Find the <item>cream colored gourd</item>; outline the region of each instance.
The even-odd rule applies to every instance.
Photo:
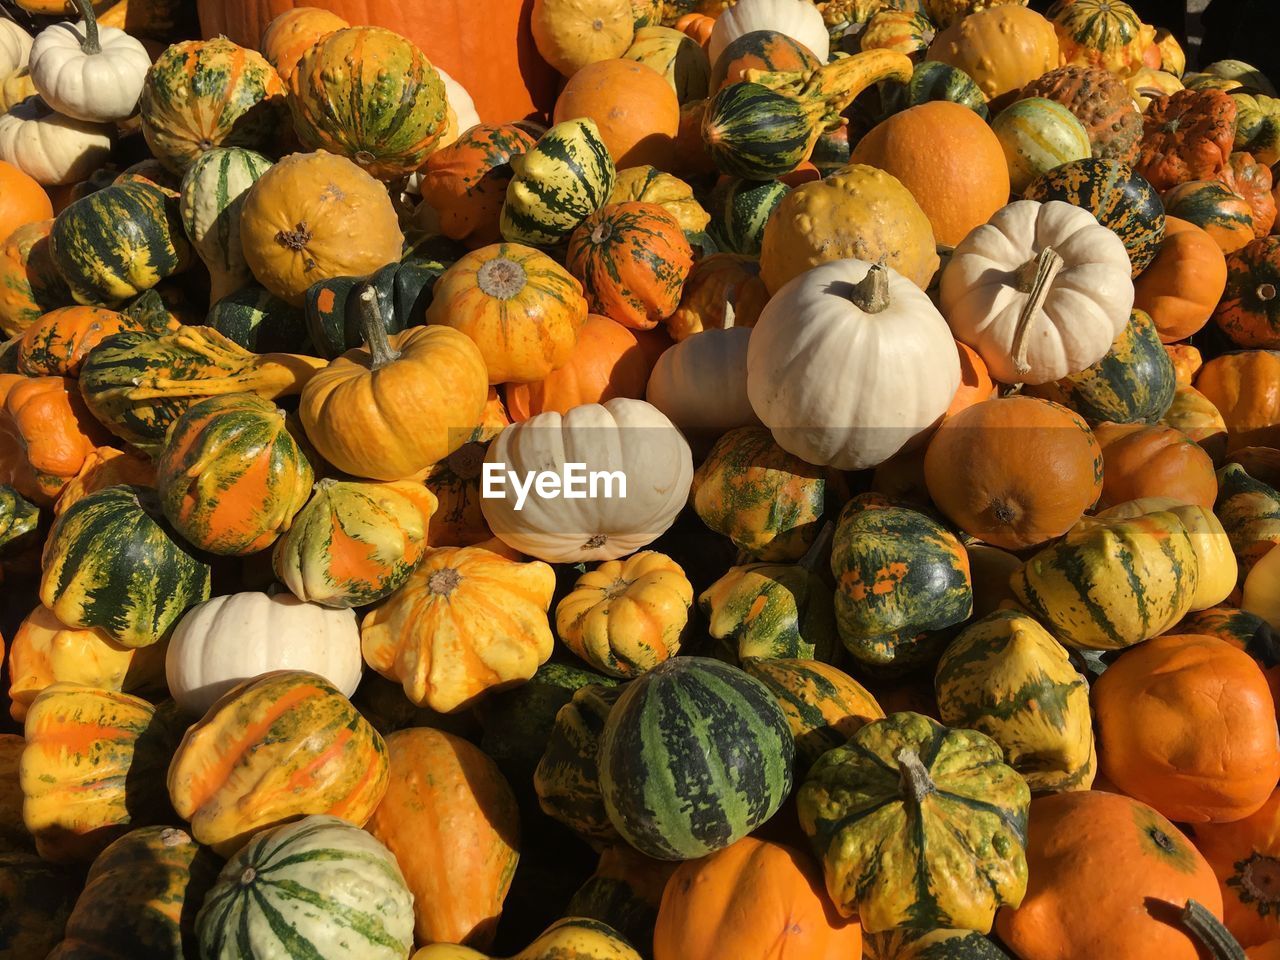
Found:
[[[625,479],[625,497],[615,479],[609,497],[602,479],[598,482],[595,497],[540,496],[534,488],[517,510],[517,495],[509,479],[494,496],[481,499],[482,514],[494,535],[519,552],[549,562],[570,563],[617,559],[645,547],[669,528],[686,503],[694,472],[689,445],[669,419],[649,403],[620,397],[605,403],[579,405],[563,415],[551,411],[505,428],[491,444],[484,460],[516,475],[522,483],[544,471],[563,473],[565,463],[583,464],[586,472],[615,472]]]
[[[1121,240],[1085,210],[1060,201],[1040,202],[1023,200],[1008,205],[967,236],[955,250],[942,274],[939,305],[957,339],[977,350],[997,382],[1042,384],[1076,374],[1102,359],[1129,320],[1134,297],[1130,260]]]
[[[30,51],[30,76],[39,94],[56,112],[82,121],[113,122],[128,119],[135,111],[152,61],[142,43],[122,30],[98,25],[91,3],[86,0],[74,0],[83,17],[80,23],[59,23],[45,29],[35,39]]]
[[[266,156],[241,148],[215,148],[204,153],[193,162],[184,175],[180,190],[180,212],[185,229],[194,249],[209,270],[211,281],[210,302],[215,303],[253,282],[253,275],[245,259],[240,236],[241,211],[250,188],[273,164]]]
[[[194,607],[183,616],[170,640],[166,656],[166,673],[170,694],[187,715],[202,716],[222,695],[241,682],[275,670],[303,670],[323,676],[349,698],[355,691],[363,670],[359,631],[353,611],[306,603],[283,591],[273,596],[260,592],[246,592],[213,598]]]
[[[886,461],[945,414],[958,388],[961,375],[958,353],[947,325],[924,291],[891,268],[849,258],[824,264],[788,281],[768,303],[752,331],[747,360],[747,390],[753,409],[781,447],[811,464],[847,470],[869,469]]]
[[[830,35],[824,22],[822,14],[811,0],[740,0],[720,15],[712,31],[708,46],[708,55],[713,66],[728,45],[741,36],[754,31],[771,30],[785,35],[803,44],[824,64],[830,56]]]
[[[622,57],[634,38],[634,12],[630,0],[534,0],[531,17],[532,34],[538,51],[549,64],[565,77],[571,77],[579,70],[591,63]]]
[[[14,21],[0,16],[0,76],[9,76],[29,64],[29,55],[33,42],[31,35]]]
[[[0,116],[0,159],[17,167],[46,187],[74,183],[85,179],[104,164],[110,155],[114,128],[110,125],[79,120],[56,113],[37,97],[31,97]]]
[[[432,64],[443,81],[450,113],[450,127],[439,143],[436,149],[441,149],[456,141],[462,133],[481,122],[472,97],[463,86],[439,66]]]

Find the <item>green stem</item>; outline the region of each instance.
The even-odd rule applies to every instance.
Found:
[[[1205,946],[1213,960],[1247,960],[1244,950],[1227,929],[1210,911],[1194,900],[1188,900],[1180,915],[1181,922],[1193,936]]]
[[[91,0],[73,0],[85,24],[86,32],[85,38],[81,43],[81,50],[88,55],[96,55],[102,52],[100,41],[99,30],[95,14]]]
[[[365,283],[359,289],[358,298],[358,308],[360,312],[360,324],[363,337],[372,357],[371,369],[377,370],[395,361],[400,357],[400,353],[390,344],[378,299],[377,291],[371,283]]]

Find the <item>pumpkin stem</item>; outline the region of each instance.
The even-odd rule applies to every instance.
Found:
[[[461,576],[457,570],[453,568],[446,567],[436,571],[428,578],[427,585],[430,593],[437,596],[449,596],[461,583]]]
[[[890,306],[888,269],[883,264],[878,263],[872,265],[862,280],[854,284],[846,298],[863,312],[872,315],[881,313]]]
[[[1064,265],[1064,259],[1050,247],[1045,247],[1036,258],[1025,263],[1017,272],[1016,283],[1018,291],[1029,296],[1018,319],[1013,342],[1013,363],[1019,376],[1024,376],[1032,371],[1027,361],[1027,355],[1030,345],[1027,336],[1034,320],[1041,310],[1054,280]]]
[[[81,42],[81,51],[87,55],[96,55],[102,52],[98,25],[92,4],[89,0],[75,0],[75,4],[85,25],[85,38]]]
[[[371,369],[377,370],[399,359],[401,353],[391,346],[378,302],[378,293],[372,284],[366,282],[360,289],[358,296],[358,306],[361,331],[372,358]]]
[[[815,571],[824,556],[828,553],[834,534],[834,523],[828,520],[819,531],[810,547],[798,562],[799,566],[811,572]]]
[[[929,795],[936,791],[936,787],[927,769],[921,760],[917,751],[908,747],[901,750],[897,755],[901,786],[905,794],[918,805]]]
[[[1214,960],[1246,960],[1246,956],[1242,947],[1217,917],[1200,904],[1194,900],[1188,900],[1180,916],[1180,920],[1190,933],[1205,946]]]
[[[509,300],[519,295],[527,283],[527,273],[521,262],[506,256],[501,256],[490,260],[483,264],[476,273],[477,285],[483,293],[496,299]]]
[[[1270,283],[1263,283],[1257,287],[1256,294],[1258,299],[1265,303],[1268,303],[1276,298],[1277,294],[1277,290],[1276,286]]]

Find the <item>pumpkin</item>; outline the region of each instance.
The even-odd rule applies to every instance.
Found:
[[[688,183],[651,165],[641,165],[619,170],[614,187],[609,198],[610,204],[638,201],[658,205],[675,218],[691,243],[708,227],[710,216],[695,196],[693,189]]]
[[[1145,27],[1132,7],[1120,0],[1063,0],[1051,7],[1047,15],[1054,22],[1064,63],[1098,66],[1122,77],[1145,64],[1147,50],[1154,45],[1154,29]]]
[[[1229,537],[1242,573],[1246,573],[1280,541],[1280,493],[1268,485],[1255,479],[1239,463],[1228,463],[1217,472],[1219,495],[1214,509]]]
[[[925,60],[915,66],[911,78],[904,84],[889,82],[877,88],[880,101],[872,119],[878,120],[885,116],[929,102],[948,101],[965,106],[985,120],[989,114],[986,97],[972,77],[961,69],[933,60]]]
[[[996,381],[1040,384],[1079,372],[1103,358],[1128,321],[1133,299],[1130,260],[1121,240],[1086,211],[1054,199],[1044,203],[1024,199],[1001,209],[987,224],[974,230],[956,249],[942,273],[938,303],[956,338],[977,349]]]
[[[224,37],[203,41],[189,40],[169,46],[149,69],[139,103],[143,134],[153,154],[171,173],[182,174],[200,154],[215,147],[240,147],[268,153],[284,119],[284,88],[276,71],[259,53],[242,48]]]
[[[558,98],[553,116],[554,124],[585,117],[595,122],[602,140],[618,169],[647,164],[668,166],[679,124],[680,103],[675,90],[656,69],[628,58],[606,59],[588,64],[573,74]]]
[[[1160,422],[1181,431],[1201,446],[1217,466],[1222,461],[1227,449],[1227,429],[1226,422],[1213,404],[1200,391],[1189,385],[1179,385],[1176,389],[1173,402]]]
[[[240,236],[245,260],[256,279],[270,291],[295,306],[301,306],[307,289],[316,281],[337,276],[365,276],[400,258],[403,236],[385,188],[351,161],[325,152],[291,155],[267,170],[249,190],[241,210]]]
[[[1211,508],[1217,493],[1212,460],[1193,440],[1173,428],[1161,425],[1123,424],[1103,423],[1096,428],[1095,434],[1103,452],[1104,466],[1104,483],[1100,504],[1105,507],[1148,496],[1167,496],[1180,501]]]
[[[1257,161],[1252,155],[1246,152],[1236,152],[1231,155],[1227,169],[1223,171],[1222,176],[1236,193],[1249,203],[1253,220],[1255,236],[1264,237],[1269,234],[1276,219],[1276,202],[1272,195],[1273,181],[1270,167]]]
[[[1253,241],[1229,256],[1227,260],[1227,279],[1225,291],[1213,314],[1214,321],[1238,347],[1280,348],[1280,302],[1276,302],[1280,294],[1276,285],[1280,282],[1280,238],[1265,237]]]
[[[772,816],[790,791],[795,747],[785,715],[765,686],[740,670],[711,659],[685,656],[666,661],[630,683],[609,714],[599,745],[600,785],[607,813],[617,831],[642,854],[663,860],[693,859],[728,847]]]
[[[1279,930],[1274,913],[1274,897],[1271,880],[1276,861],[1275,823],[1280,793],[1274,792],[1261,807],[1248,817],[1225,823],[1196,823],[1194,839],[1196,847],[1212,867],[1219,881],[1224,903],[1223,917],[1225,925],[1240,942],[1246,944],[1268,944]],[[1246,956],[1254,957],[1251,949]]]
[[[640,960],[640,956],[624,937],[607,924],[581,917],[570,917],[557,921],[510,960],[620,960]],[[435,944],[419,949],[410,960],[497,960],[470,948],[444,944]]]
[[[474,249],[501,240],[499,220],[508,185],[512,176],[511,159],[527,152],[535,143],[534,138],[514,124],[483,124],[463,131],[453,143],[433,152],[428,158],[423,170],[420,188],[423,199],[438,215],[440,230],[445,236],[462,241]]]
[[[260,154],[240,148],[217,148],[204,153],[191,164],[183,178],[181,190],[181,208],[182,222],[197,254],[209,269],[211,280],[210,301],[220,301],[252,282],[252,275],[245,259],[240,237],[240,222],[245,198],[249,189],[271,165],[271,161]]]
[[[1268,799],[1280,777],[1280,747],[1274,734],[1275,707],[1264,673],[1249,655],[1213,637],[1164,635],[1123,654],[1095,683],[1093,694],[1099,729],[1103,773],[1127,794],[1150,804],[1164,815],[1180,822],[1231,821],[1251,815]]]
[[[585,404],[572,409],[564,416],[549,411],[505,429],[490,446],[484,458],[485,465],[496,464],[502,483],[480,502],[484,517],[495,535],[514,550],[550,562],[566,563],[617,559],[645,547],[669,528],[687,501],[693,476],[692,457],[687,442],[665,416],[644,401],[616,398],[603,404]],[[584,464],[575,482],[589,493],[599,493],[587,510],[573,498],[528,497],[518,495],[509,481],[561,462]],[[625,497],[620,495],[619,474],[625,485]]]
[[[8,240],[18,228],[44,220],[53,216],[52,206],[47,194],[35,180],[17,167],[9,163],[0,163],[0,182],[3,186],[4,201],[0,206],[0,236]],[[6,26],[0,29],[8,32],[10,27],[17,26],[10,21]]]
[[[215,702],[203,718],[187,730],[169,766],[167,783],[174,810],[191,824],[191,833],[198,841],[225,855],[241,848],[252,835],[309,814],[326,813],[363,825],[381,800],[388,784],[388,761],[384,741],[329,681],[308,672],[282,670],[268,673],[237,686]]]
[[[491,943],[519,854],[519,817],[514,795],[493,761],[470,743],[429,727],[390,733],[386,742],[390,768],[389,788],[366,827],[395,856],[413,898],[416,937],[418,941],[460,943],[484,947]]]
[[[1042,201],[1061,200],[1089,211],[1103,225],[1120,237],[1129,255],[1134,278],[1142,273],[1155,257],[1165,233],[1166,221],[1163,205],[1151,185],[1128,166],[1118,161],[1101,159],[1084,159],[1063,164],[1045,173],[1029,185],[1024,194],[1027,199]]]
[[[473,251],[448,270],[438,282],[426,318],[429,324],[446,325],[469,336],[477,345],[486,365],[490,383],[539,381],[564,364],[576,344],[579,331],[587,316],[587,303],[577,280],[543,253],[518,244],[496,244]]]
[[[1072,64],[1053,69],[1027,85],[1021,92],[1022,97],[1043,97],[1067,107],[1083,125],[1089,138],[1093,157],[1130,163],[1136,158],[1143,128],[1141,115],[1133,103],[1125,83],[1108,70],[1100,67]]]
[[[1206,231],[1224,254],[1230,254],[1250,243],[1256,235],[1252,209],[1247,201],[1227,185],[1217,180],[1197,180],[1180,184],[1164,195],[1165,208],[1169,216],[1186,220]]]
[[[54,506],[54,516],[60,515],[76,502],[89,494],[113,485],[130,484],[145,487],[153,487],[155,483],[155,468],[151,461],[138,455],[122,451],[113,447],[99,447],[86,456],[79,473],[65,485]]]
[[[9,20],[4,28],[0,28],[0,72],[7,74],[27,65],[29,61],[29,54],[34,38],[14,20]]]
[[[721,180],[712,193],[708,205],[711,216],[709,231],[720,248],[724,251],[756,258],[761,252],[765,228],[774,210],[791,189],[787,184],[775,180],[757,181],[728,177]]]
[[[621,693],[621,688],[590,684],[575,690],[571,700],[558,711],[545,749],[534,772],[533,782],[539,805],[545,814],[562,823],[584,840],[596,846],[617,843],[620,838],[609,819],[600,789],[598,757],[599,741],[609,714]]]
[[[856,911],[866,932],[880,933],[905,923],[925,928],[943,923],[986,933],[998,906],[1020,904],[1028,880],[1024,849],[1030,792],[1022,776],[1001,761],[1000,747],[983,733],[949,728],[916,713],[896,713],[862,727],[847,744],[822,756],[796,794],[801,825],[823,863],[827,890],[838,912],[847,917]],[[952,817],[966,823],[964,838],[952,831]],[[896,864],[907,873],[899,875],[886,869]],[[916,879],[903,887],[903,875]]]
[[[413,896],[393,855],[375,836],[335,816],[313,815],[292,823],[261,831],[229,858],[195,918],[200,954],[213,960],[229,960],[239,952],[262,955],[302,949],[339,960],[402,960],[413,947]]]
[[[969,958],[973,960],[1008,960],[1008,955],[991,941],[975,931],[941,929],[923,930],[900,927],[887,932],[864,937],[864,960],[944,960],[948,955]]]
[[[408,699],[443,713],[459,710],[490,689],[528,680],[552,652],[553,640],[546,614],[554,587],[552,568],[540,562],[518,563],[481,547],[429,549],[420,564],[400,588],[366,616],[360,630],[365,661],[383,676],[401,683]],[[491,604],[499,597],[503,605],[500,615]]]
[[[146,701],[123,693],[97,689],[70,682],[56,682],[39,693],[28,708],[24,730],[25,743],[20,770],[24,822],[42,859],[57,863],[89,861],[132,826],[158,823],[165,815],[165,796],[156,785],[176,739],[177,727],[169,711],[159,711]]]
[[[711,62],[717,63],[732,43],[740,37],[755,31],[770,30],[792,38],[810,49],[819,62],[826,63],[830,53],[829,35],[821,15],[812,9],[812,5],[801,0],[750,0],[744,5],[732,5],[717,17],[708,44],[707,52]]]
[[[902,53],[918,63],[923,59],[936,34],[934,24],[922,14],[904,10],[885,9],[876,13],[867,23],[858,37],[860,50],[887,49]]]
[[[1168,903],[1173,914],[1191,898],[1215,916],[1220,916],[1222,899],[1210,866],[1177,827],[1146,804],[1114,792],[1080,791],[1042,796],[1031,802],[1026,849],[1030,876],[1026,894],[1020,907],[1000,912],[995,927],[1003,942],[1019,957],[1028,960],[1049,960],[1067,950],[1079,956],[1102,955],[1101,950],[1140,960],[1196,960],[1204,955],[1195,939],[1158,906]]]
[[[764,29],[743,33],[732,40],[712,63],[708,89],[710,93],[716,93],[728,85],[749,80],[749,71],[774,72],[817,70],[823,62],[800,40],[776,30]]]
[[[77,376],[86,355],[107,337],[125,330],[141,330],[141,325],[124,314],[96,307],[60,307],[45,314],[24,331],[18,346],[18,370],[28,376]]]
[[[621,56],[630,46],[635,34],[635,18],[630,0],[607,0],[603,3],[578,0],[535,0],[531,21],[534,41],[541,57],[565,77],[571,77],[590,64]]]
[[[1189,531],[1177,515],[1162,511],[1133,518],[1113,519],[1077,525],[1064,539],[1033,556],[1010,580],[1019,604],[1048,627],[1056,638],[1067,646],[1083,649],[1123,649],[1160,634],[1179,621],[1192,607],[1199,581],[1199,564]],[[1127,571],[1123,580],[1114,576],[1115,570]]]
[[[1227,278],[1226,262],[1221,250],[1208,233],[1193,223],[1169,215],[1166,219],[1165,235],[1160,243],[1154,259],[1134,282],[1136,308],[1148,314],[1154,322],[1162,341],[1172,343],[1198,332],[1213,313],[1225,289]]]
[[[15,168],[43,186],[61,186],[81,181],[105,163],[112,149],[114,128],[107,124],[77,120],[58,113],[37,97],[31,97],[15,105],[0,117],[0,161]]]
[[[747,395],[747,358],[751,329],[735,327],[730,307],[726,312],[726,326],[716,330],[708,330],[680,342],[663,352],[655,364],[647,386],[646,399],[678,426],[695,447],[703,449],[728,430],[759,423]]]
[[[298,7],[284,11],[270,21],[262,32],[259,48],[264,57],[277,71],[286,84],[300,58],[316,43],[337,31],[349,27],[349,23],[339,15],[324,9],[312,7]]]
[[[25,497],[41,505],[51,504],[71,479],[78,474],[89,454],[104,438],[75,391],[74,381],[59,377],[16,378],[4,388],[3,414],[0,418],[0,447],[12,445],[4,465],[7,482]]]
[[[1064,165],[1090,156],[1091,150],[1087,130],[1068,108],[1052,100],[1040,97],[1019,99],[992,118],[991,127],[1002,147],[1014,195],[1025,196],[1029,185],[1042,175]]]
[[[998,610],[968,625],[944,651],[934,678],[941,720],[949,726],[977,730],[988,735],[1002,747],[1006,762],[1023,775],[1032,791],[1088,790],[1093,781],[1096,764],[1088,685],[1068,660],[1067,651],[1038,622],[1020,611]]]
[[[580,118],[558,123],[546,131],[531,149],[510,159],[513,176],[508,186],[500,218],[501,235],[509,242],[533,245],[554,245],[566,239],[585,219],[604,205],[612,192],[616,179],[616,167],[599,128],[591,118]]]
[[[1278,662],[1271,628],[1266,620],[1252,613],[1229,606],[1216,606],[1192,613],[1174,628],[1178,634],[1208,636],[1223,640],[1232,646],[1249,654],[1263,668],[1274,698],[1280,687],[1280,673],[1276,669]]]
[[[1221,413],[1227,425],[1229,451],[1251,446],[1276,446],[1280,433],[1276,428],[1280,423],[1280,400],[1267,385],[1271,382],[1273,366],[1280,367],[1280,358],[1270,351],[1250,350],[1218,356],[1205,364],[1195,380],[1196,386]]]
[[[72,303],[72,296],[53,261],[49,236],[55,220],[50,219],[33,222],[15,229],[0,248],[0,329],[8,336],[18,335],[46,312]]]
[[[1018,5],[1000,5],[981,10],[959,20],[938,34],[928,50],[927,60],[945,63],[963,70],[972,77],[989,101],[1017,90],[1059,65],[1059,43],[1052,24],[1041,15]]]
[[[759,262],[751,257],[727,253],[717,253],[699,260],[690,271],[683,286],[680,305],[666,321],[666,330],[678,343],[703,330],[753,327],[769,295],[759,278]]]
[[[931,439],[925,458],[925,474],[930,496],[945,515],[967,533],[995,546],[1016,549],[1034,546],[1064,534],[1097,499],[1102,489],[1102,450],[1080,416],[1054,403],[1030,397],[1012,397],[983,401],[947,419]],[[1048,463],[1054,466],[1052,473],[1041,468]]]
[[[1135,169],[1159,191],[1163,192],[1188,181],[1214,179],[1226,168],[1234,144],[1236,105],[1227,94],[1219,90],[1181,90],[1171,96],[1154,99],[1144,115],[1144,132]]]

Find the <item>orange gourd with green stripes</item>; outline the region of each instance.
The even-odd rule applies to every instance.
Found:
[[[16,229],[0,246],[0,329],[8,336],[17,335],[39,319],[45,312],[72,303],[71,292],[54,264],[49,237],[55,220],[49,219],[27,224]]]
[[[94,306],[71,306],[55,309],[43,315],[24,331],[17,349],[17,371],[28,376],[77,376],[85,356],[105,338],[126,330],[140,332],[146,329],[142,323],[127,314]]]

